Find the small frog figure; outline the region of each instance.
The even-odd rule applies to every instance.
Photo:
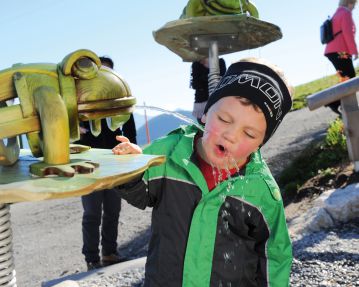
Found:
[[[136,100],[132,95],[128,85],[123,78],[114,71],[102,65],[99,58],[93,51],[81,49],[66,56],[60,64],[15,64],[11,68],[0,71],[0,165],[13,165],[19,158],[19,148],[16,137],[25,133],[32,153],[35,157],[44,157],[43,162],[35,163],[30,166],[30,173],[40,176],[55,174],[66,176],[73,176],[76,172],[85,173],[92,172],[97,164],[86,161],[70,161],[70,143],[80,138],[79,125],[81,121],[90,121],[91,133],[96,136],[101,133],[101,119],[106,118],[110,129],[114,130],[123,125],[128,119],[133,110]],[[19,104],[13,104],[17,97]]]
[[[258,11],[255,5],[248,0],[189,0],[180,18],[185,18],[203,16],[217,15],[240,14],[246,13],[248,12],[250,16],[257,18],[259,17]]]

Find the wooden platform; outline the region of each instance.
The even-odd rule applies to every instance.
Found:
[[[71,155],[71,159],[89,160],[100,164],[100,167],[90,174],[77,174],[73,177],[50,177],[44,178],[34,177],[29,174],[29,165],[40,160],[31,156],[30,151],[22,150],[20,155],[20,159],[15,165],[8,167],[4,166],[0,166],[0,203],[11,203],[16,202],[45,200],[85,195],[97,190],[101,190],[122,184],[131,180],[142,174],[148,167],[158,165],[165,162],[165,156],[141,155],[114,155],[111,150],[99,149],[92,149],[83,153]]]
[[[275,25],[252,17],[245,14],[237,15],[205,16],[199,17],[195,17],[168,22],[168,23],[158,30],[153,32],[153,36],[158,43],[163,45],[178,55],[186,62],[191,62],[199,60],[208,56],[208,49],[210,41],[217,41],[218,45],[219,55],[222,55],[263,46],[267,44],[282,38],[282,34],[280,28]]]

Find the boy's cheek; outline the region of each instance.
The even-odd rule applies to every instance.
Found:
[[[220,131],[220,127],[218,125],[214,124],[208,124],[210,125],[206,126],[206,131],[209,136],[219,136],[220,132],[218,131]]]
[[[248,143],[243,142],[239,144],[238,145],[234,151],[233,157],[234,156],[236,158],[240,158],[247,157],[253,152],[256,150],[253,146],[248,144]]]

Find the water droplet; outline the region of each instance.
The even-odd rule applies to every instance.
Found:
[[[240,172],[240,168],[239,168],[238,164],[232,156],[231,158],[232,164],[235,166],[237,174],[238,173]]]
[[[227,166],[225,170],[227,175],[228,180],[232,179],[231,178],[231,174],[229,169],[228,166]]]
[[[229,253],[227,252],[226,251],[223,255],[225,262],[227,265],[229,263],[231,258]]]
[[[228,214],[227,210],[223,209],[225,210],[222,210],[221,216],[223,217],[221,218],[225,218],[229,216],[229,212]]]
[[[218,173],[218,181],[219,183],[223,181],[222,175],[222,171],[217,167]]]
[[[214,179],[214,183],[216,187],[218,183],[217,181],[217,178],[216,169],[214,165],[212,164],[214,163],[210,163],[210,164],[212,168],[212,174]]]
[[[226,219],[223,223],[224,229],[226,232],[227,234],[229,231],[229,224],[227,220]]]
[[[226,264],[231,263],[232,263],[232,259],[234,255],[234,251],[229,251],[231,252],[224,252],[223,255],[224,260]]]

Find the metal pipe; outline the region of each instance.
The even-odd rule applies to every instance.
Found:
[[[209,44],[209,65],[208,84],[209,96],[210,96],[219,82],[221,78],[220,73],[219,63],[218,52],[218,45],[217,41],[211,41]]]

